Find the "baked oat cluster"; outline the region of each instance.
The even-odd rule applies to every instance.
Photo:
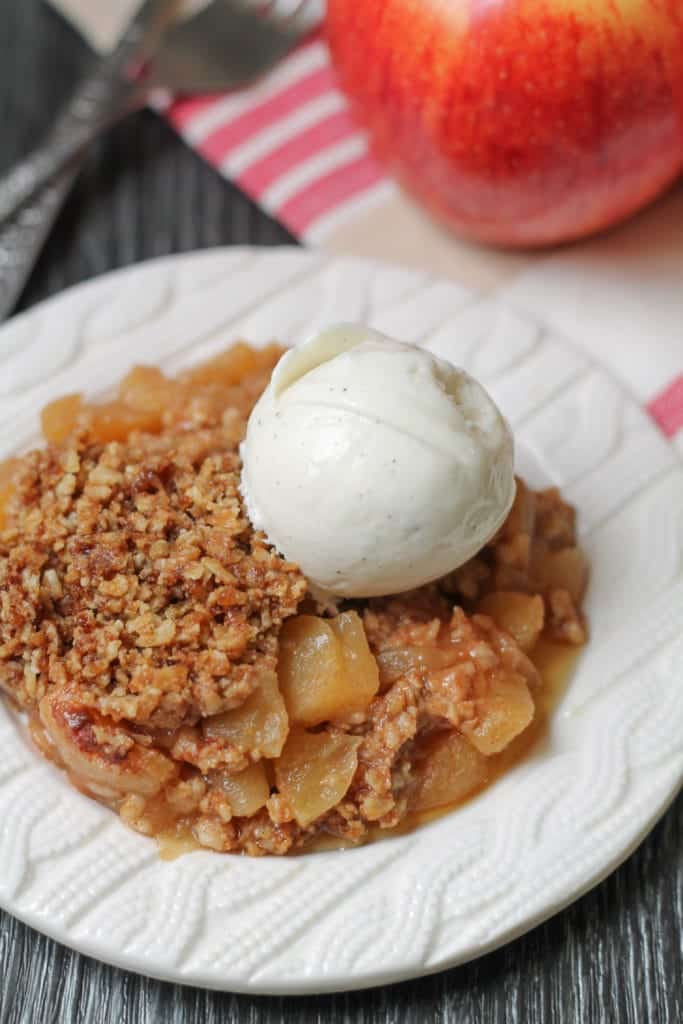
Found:
[[[322,834],[355,844],[419,811],[452,804],[476,791],[496,775],[502,752],[531,725],[542,681],[532,659],[540,639],[580,646],[587,638],[580,609],[588,568],[576,544],[574,514],[555,490],[534,494],[520,482],[514,507],[500,533],[479,555],[449,577],[408,595],[346,603],[335,616],[320,614],[297,567],[284,561],[250,525],[239,493],[239,446],[250,410],[281,352],[237,345],[208,366],[169,381],[159,370],[138,367],[124,380],[116,402],[89,406],[73,395],[45,409],[43,424],[49,444],[0,470],[0,687],[29,717],[31,735],[41,751],[66,770],[75,785],[116,810],[129,825],[146,834],[227,852],[282,854],[311,846]]]

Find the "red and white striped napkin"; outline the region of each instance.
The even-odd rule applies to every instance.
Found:
[[[396,190],[368,149],[367,140],[354,121],[335,82],[326,47],[318,31],[314,33],[253,89],[220,97],[200,97],[176,100],[167,111],[168,117],[186,141],[298,237],[313,244],[323,240],[355,210],[372,208]]]
[[[313,31],[284,61],[251,88],[226,94],[169,99],[162,112],[187,143],[306,244],[322,246],[333,252],[390,260],[450,276],[468,285],[496,290],[555,324],[618,375],[647,407],[661,429],[683,447],[683,185],[623,227],[585,243],[552,252],[515,253],[486,249],[459,241],[431,222],[400,190],[369,151],[368,140],[354,120],[339,89],[319,25],[324,0],[309,0]],[[100,51],[109,48],[139,0],[92,4],[91,0],[50,0]],[[207,0],[185,0],[194,9]]]

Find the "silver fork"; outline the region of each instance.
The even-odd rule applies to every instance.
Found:
[[[274,65],[315,24],[321,13],[321,0],[213,0],[193,17],[174,23],[159,40],[159,35],[169,8],[178,5],[169,0],[147,0],[142,12],[127,30],[114,53],[100,63],[73,96],[45,143],[10,172],[0,185],[0,321],[10,314],[23,289],[57,215],[77,175],[79,160],[88,144],[105,129],[146,104],[152,91],[161,89],[184,93],[211,92],[244,86]],[[139,64],[139,74],[129,74],[132,57]],[[152,54],[148,67],[143,63]]]

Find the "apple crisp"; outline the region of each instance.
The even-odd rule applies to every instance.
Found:
[[[112,807],[134,830],[224,852],[280,854],[307,848],[322,835],[357,844],[377,829],[392,829],[418,811],[454,804],[480,789],[495,775],[496,758],[531,725],[543,684],[533,656],[542,638],[578,647],[587,639],[580,605],[587,582],[587,562],[576,544],[574,511],[554,489],[534,494],[520,480],[513,510],[495,539],[458,571],[411,594],[343,603],[335,615],[318,608],[298,567],[285,561],[249,523],[240,494],[240,446],[248,416],[282,350],[274,346],[258,351],[239,343],[209,365],[170,380],[154,368],[137,367],[123,382],[115,401],[88,406],[80,396],[66,396],[43,411],[43,427],[48,445],[0,467],[0,689],[29,716],[30,735],[41,752],[62,767],[80,790]]]

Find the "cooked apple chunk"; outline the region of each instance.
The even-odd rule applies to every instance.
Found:
[[[449,731],[436,734],[427,741],[418,762],[418,783],[410,804],[412,810],[423,811],[447,805],[461,800],[477,790],[487,781],[488,775],[487,759],[470,742],[457,732]]]
[[[278,687],[277,675],[273,672],[264,673],[263,681],[245,702],[235,709],[205,719],[203,723],[203,734],[208,739],[223,739],[253,756],[272,758],[279,756],[286,740],[289,726],[286,707]]]
[[[234,815],[239,816],[250,816],[254,814],[264,806],[270,794],[270,790],[265,767],[263,761],[252,764],[240,773],[232,774],[225,772],[214,773],[211,780],[213,785],[220,789],[227,797]]]
[[[361,620],[356,612],[346,612],[329,621],[311,615],[301,615],[289,620],[282,630],[279,669],[280,684],[290,718],[295,723],[307,726],[313,726],[343,717],[366,708],[379,689],[379,675],[376,661],[369,648]]]
[[[289,802],[297,822],[301,827],[306,827],[341,801],[348,790],[356,770],[358,758],[357,752],[362,740],[358,737],[326,732],[310,733],[300,728],[293,728],[281,756],[275,764],[275,774],[278,790]]]
[[[529,725],[534,716],[535,708],[526,680],[519,673],[495,673],[489,691],[474,700],[475,718],[462,723],[462,731],[477,750],[485,756],[489,756],[502,750]]]
[[[499,628],[511,634],[523,651],[528,652],[532,650],[543,628],[544,622],[544,603],[542,597],[513,591],[498,591],[486,595],[479,604],[478,611],[491,617]]]

